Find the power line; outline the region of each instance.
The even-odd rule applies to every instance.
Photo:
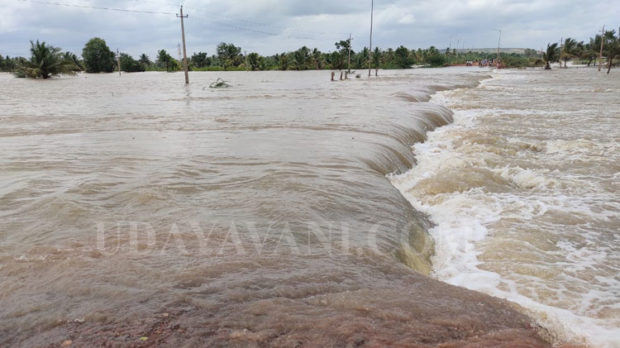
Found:
[[[128,13],[151,14],[175,15],[178,13],[174,12],[151,10],[138,10],[108,7],[85,5],[56,1],[34,0],[17,0],[17,1],[33,3],[54,6],[68,7],[86,9],[121,12]],[[323,41],[325,35],[330,35],[327,33],[320,33],[296,31],[303,35],[290,35],[283,32],[279,33],[272,31],[251,28],[247,26],[227,23],[222,21],[218,21],[217,24],[226,27],[241,31],[250,32],[270,36],[281,36],[285,38],[301,40]],[[241,19],[234,19],[234,21],[243,22],[250,25],[257,26],[263,26],[267,27],[271,24],[261,23],[253,21]],[[319,38],[311,37],[312,34],[317,34],[323,37]],[[132,0],[135,2],[144,2],[137,0]]]
[[[67,3],[52,1],[30,0],[18,0],[18,1],[34,3],[48,5],[58,6],[79,8],[88,9],[102,10],[122,12],[135,13],[150,14],[154,14],[175,15],[177,12],[171,12],[148,10],[136,10],[116,8],[92,6]]]
[[[234,24],[219,21],[215,24],[241,31],[253,32],[254,33],[261,34],[269,36],[280,36],[291,39],[306,40],[310,40],[319,41],[324,39],[319,39],[311,37],[303,36],[286,35],[285,33],[280,33],[272,32],[264,30],[254,29]]]

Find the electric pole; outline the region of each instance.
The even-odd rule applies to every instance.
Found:
[[[349,37],[348,48],[348,72],[350,75],[351,71],[350,69],[351,53],[351,42],[352,38],[350,33]]]
[[[564,44],[563,37],[561,37],[560,42],[560,68],[562,68],[562,64],[561,62],[562,56],[564,52]]]
[[[604,48],[605,32],[604,25],[602,29],[601,39],[601,43],[599,55],[599,64],[598,69],[599,73],[601,70],[602,60],[603,48]]]
[[[499,70],[500,66],[500,51],[501,33],[501,29],[498,29],[499,33],[498,43],[497,54],[497,67]]]
[[[371,0],[371,16],[370,31],[370,35],[369,54],[369,69],[368,74],[369,78],[371,76],[372,62],[372,43],[373,29],[373,25],[374,5],[374,0]]]
[[[183,6],[181,6],[180,9],[180,14],[181,15],[177,14],[178,19],[179,17],[181,21],[182,36],[183,52],[183,60],[185,79],[185,84],[189,84],[188,67],[187,57],[186,50],[186,45],[184,27],[184,18],[188,18],[188,15],[183,16]]]
[[[118,71],[120,77],[121,75],[121,71],[120,58],[120,54],[118,48],[117,51],[117,59]]]

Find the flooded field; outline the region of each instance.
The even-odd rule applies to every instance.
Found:
[[[70,339],[74,345],[191,344],[258,346],[454,345],[511,346],[517,342],[541,347],[552,337],[505,301],[431,278],[505,297],[509,294],[548,296],[537,272],[529,276],[531,288],[519,276],[555,257],[571,266],[566,247],[583,251],[597,273],[591,273],[592,291],[616,291],[615,304],[592,303],[593,317],[617,316],[617,252],[613,234],[617,227],[617,167],[606,159],[614,150],[618,107],[603,110],[598,99],[591,102],[602,111],[604,141],[585,133],[561,137],[539,127],[538,151],[531,150],[523,138],[509,139],[503,134],[485,133],[489,140],[469,141],[470,148],[503,140],[507,154],[496,153],[497,175],[479,178],[479,184],[451,182],[463,174],[462,170],[437,173],[423,149],[441,146],[440,136],[465,124],[473,132],[479,116],[492,119],[484,123],[523,132],[522,112],[505,122],[474,109],[485,107],[486,98],[475,99],[483,90],[500,104],[514,77],[485,70],[460,68],[386,72],[379,78],[329,82],[329,72],[263,72],[191,73],[191,85],[184,88],[181,74],[151,73],[116,75],[81,75],[45,81],[22,80],[0,73],[0,346],[55,346]],[[527,210],[534,218],[525,225],[523,211],[513,209],[514,220],[475,220],[487,230],[461,244],[460,232],[470,235],[469,220],[441,205],[454,194],[475,194],[471,208],[490,200],[507,185],[521,193],[510,177],[526,176],[502,161],[553,151],[573,157],[571,142],[582,138],[600,153],[600,168],[570,172],[582,183],[594,183],[591,193],[572,193],[558,169],[557,187],[523,184],[525,192],[511,201],[518,207],[530,207],[533,194],[546,197],[553,193],[607,200],[591,207],[597,216],[572,214],[566,207]],[[489,238],[492,226],[506,226],[504,232],[537,235],[537,227],[558,238],[546,249],[524,248],[520,254],[508,240]],[[579,289],[543,303],[581,315],[578,309],[553,302],[582,300],[587,279],[574,272]],[[591,247],[572,230],[564,237],[554,216],[600,234]],[[475,273],[485,272],[500,280],[487,290]],[[457,123],[432,134],[430,140],[420,147],[430,131],[453,121],[451,108],[456,110]],[[220,76],[233,86],[225,89],[208,88]],[[571,166],[583,159],[556,157],[559,165]],[[592,121],[568,119],[586,132]],[[602,91],[611,95],[619,90],[613,80]],[[606,259],[588,258],[606,247]],[[422,189],[418,175],[435,182]],[[550,82],[538,71],[542,88]],[[502,110],[520,109],[519,105],[503,105]],[[480,165],[489,163],[480,151]],[[445,222],[454,228],[443,233]]]
[[[418,210],[426,213],[438,224],[430,231],[436,243],[437,254],[433,257],[434,276],[449,283],[480,291],[519,303],[562,341],[585,343],[597,347],[617,347],[620,341],[620,201],[618,194],[620,190],[620,79],[616,76],[597,73],[595,69],[576,68],[542,73],[538,70],[493,73],[493,79],[483,81],[478,88],[442,92],[431,101],[455,110],[455,122],[432,133],[426,143],[415,145],[414,150],[419,163],[411,172],[393,179]]]

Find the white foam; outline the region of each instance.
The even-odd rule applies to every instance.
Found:
[[[620,279],[597,276],[597,284],[584,284],[590,288],[582,294],[570,308],[563,308],[548,304],[542,299],[523,291],[523,285],[499,274],[481,268],[482,263],[478,257],[481,252],[480,245],[490,237],[489,225],[506,218],[519,219],[526,227],[529,219],[539,218],[552,210],[593,219],[612,219],[616,208],[620,209],[618,202],[590,182],[561,172],[538,168],[523,168],[519,166],[485,167],[486,160],[496,155],[470,144],[466,150],[462,144],[455,143],[457,135],[477,126],[477,118],[486,111],[501,114],[495,110],[456,110],[454,117],[454,123],[431,132],[426,142],[412,147],[419,164],[409,172],[390,179],[416,209],[428,214],[436,225],[429,231],[436,243],[436,253],[433,258],[434,276],[449,283],[510,300],[524,307],[529,314],[552,332],[558,341],[592,345],[598,347],[620,347],[620,318],[609,320],[597,317],[590,309],[601,303],[607,303],[610,310],[619,310]],[[435,193],[431,196],[422,196],[415,186],[447,170],[483,167],[516,186],[521,194],[487,192],[484,188],[473,188],[465,191]],[[557,244],[557,253],[565,259],[562,266],[566,272],[584,272],[600,266],[610,255],[611,250],[600,244],[596,232],[578,226],[579,240],[589,241],[586,246],[561,239]],[[539,159],[545,161],[548,154],[556,161],[567,160],[575,154],[610,151],[613,145],[582,139],[571,141],[554,140],[532,143],[532,148],[542,153]],[[459,90],[436,93],[430,101],[449,107],[458,103]],[[564,277],[568,284],[552,284],[565,291],[570,288],[583,285],[584,279],[574,279],[567,273]],[[530,276],[531,286],[552,291],[540,278]],[[511,109],[507,114],[541,115],[530,110]],[[490,85],[488,80],[481,83],[482,88],[500,88]],[[510,139],[509,142],[524,142],[528,140]],[[510,76],[500,75],[501,79],[521,77]],[[570,302],[569,298],[560,298],[561,302]],[[602,204],[606,204],[606,209],[598,208]]]

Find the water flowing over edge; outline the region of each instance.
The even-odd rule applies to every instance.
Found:
[[[615,347],[615,343],[610,343],[619,330],[598,325],[603,319],[595,319],[575,314],[569,310],[544,304],[519,293],[514,289],[502,289],[498,285],[502,279],[501,275],[494,272],[481,269],[478,257],[480,251],[476,249],[476,244],[485,240],[489,234],[484,224],[498,220],[493,211],[482,211],[472,216],[458,215],[453,211],[444,212],[416,199],[414,195],[407,192],[414,181],[421,180],[428,176],[420,171],[420,166],[414,166],[408,173],[394,174],[387,175],[393,185],[397,187],[417,211],[427,215],[432,225],[428,232],[435,249],[431,257],[432,269],[430,276],[453,285],[484,293],[510,301],[515,308],[532,318],[539,325],[549,331],[543,334],[554,345],[570,343],[599,347]],[[443,127],[431,130],[426,134],[432,138],[414,145],[413,148],[417,163],[422,164],[418,151],[422,151],[426,157],[442,151],[442,144],[433,143],[432,134],[453,126],[460,121],[469,124],[477,117],[475,110],[453,111],[454,121]],[[443,91],[438,91],[431,96],[429,103],[449,107],[447,101],[456,101],[449,95],[456,90],[470,90],[464,86],[459,86],[454,89]],[[487,79],[481,80],[479,84],[471,89],[483,87],[488,82],[498,78],[501,72],[496,71]],[[451,268],[451,277],[443,276],[439,268]],[[441,170],[445,166],[450,167],[450,163],[436,164],[431,169]],[[535,180],[540,178],[530,178],[533,173],[518,173],[526,176],[524,180]],[[415,179],[408,177],[415,173]],[[455,272],[462,272],[455,276]]]
[[[386,252],[353,254],[314,254],[303,257],[279,254],[272,258],[260,258],[254,254],[240,262],[235,251],[197,262],[194,255],[175,248],[166,248],[166,238],[161,239],[162,254],[152,253],[148,243],[136,246],[137,255],[121,252],[120,257],[111,257],[92,250],[92,239],[80,240],[63,249],[34,247],[15,239],[16,251],[7,251],[7,259],[15,262],[3,270],[16,280],[4,282],[8,316],[12,326],[1,327],[4,341],[39,347],[68,335],[91,342],[105,342],[115,330],[129,327],[126,342],[134,335],[174,320],[189,328],[192,338],[200,339],[207,330],[211,342],[232,342],[236,340],[274,342],[272,336],[263,336],[279,324],[294,333],[285,339],[300,337],[309,342],[340,342],[351,335],[334,323],[348,322],[351,334],[359,330],[372,330],[369,337],[378,342],[443,342],[455,338],[455,329],[472,342],[491,341],[498,337],[520,342],[528,338],[544,347],[527,317],[507,307],[504,302],[486,295],[447,285],[412,271],[395,259],[411,261],[399,247],[411,247],[413,257],[421,260],[416,244],[426,239],[428,226],[415,224],[413,233],[389,225],[382,230],[378,244]],[[81,129],[79,124],[57,120],[61,133],[90,133],[83,140],[67,142],[68,151],[54,151],[54,157],[45,148],[37,159],[68,158],[58,168],[74,170],[94,163],[83,151],[83,145],[105,146],[112,156],[127,151],[110,145],[135,140],[145,146],[133,148],[134,157],[122,157],[122,169],[129,172],[114,172],[113,180],[134,183],[139,190],[121,186],[117,192],[120,198],[107,196],[109,174],[84,179],[104,185],[68,185],[74,189],[67,193],[64,185],[48,185],[62,190],[62,200],[42,198],[40,203],[27,207],[44,216],[54,216],[45,230],[56,231],[68,226],[89,228],[93,215],[110,210],[111,215],[129,204],[133,215],[171,205],[171,198],[205,201],[211,196],[222,197],[221,191],[202,190],[203,197],[188,189],[187,182],[196,183],[196,162],[213,163],[212,158],[185,152],[181,137],[174,137],[190,123],[201,125],[203,119],[172,112],[180,128],[166,127],[164,135],[173,137],[170,141],[153,131],[144,133],[144,116],[125,118],[125,111],[116,113],[105,95],[98,94],[102,107],[111,107],[103,126]],[[345,107],[342,114],[348,120],[340,127],[356,131],[359,156],[346,151],[346,163],[362,160],[359,166],[366,180],[359,183],[359,204],[370,201],[373,191],[392,199],[375,201],[375,207],[408,226],[419,215],[384,176],[389,172],[409,170],[415,162],[410,146],[425,139],[428,130],[450,123],[452,112],[446,108],[426,102],[435,91],[458,88],[452,81],[454,74],[447,70],[448,86],[436,85],[436,74],[432,72],[433,84],[415,94],[411,76],[381,79],[375,84],[381,92],[389,85],[408,92],[399,98],[417,104],[383,103],[365,120],[378,124],[381,137],[368,139],[364,122],[356,122],[351,126],[350,110]],[[50,127],[32,127],[26,119],[24,130],[8,129],[5,143],[23,151],[31,151],[10,136],[22,130],[39,150],[37,131],[46,136]],[[280,139],[271,136],[280,120],[269,117],[275,125],[258,122],[266,131],[251,136],[255,143],[278,145]],[[63,243],[81,235],[82,228],[71,228],[65,233],[48,233],[46,241]],[[198,138],[204,144],[226,142],[227,128],[217,126],[217,132],[205,126],[210,139]],[[294,161],[293,170],[298,167],[300,154],[276,151],[268,147],[260,153]],[[137,158],[156,165],[160,160],[167,163],[173,158],[172,165],[154,173],[149,166],[130,166]],[[75,208],[84,198],[91,202],[108,204],[105,208],[91,212]],[[88,116],[99,120],[98,107],[90,107],[91,115],[73,115],[85,123],[92,123]],[[169,188],[181,188],[168,195],[159,195],[158,180],[163,180]],[[290,94],[295,103],[314,103],[313,98],[303,99],[305,91]],[[165,150],[139,138],[155,134],[156,141],[168,145]],[[11,234],[17,239],[40,236],[40,228],[32,228],[31,233]],[[173,103],[187,103],[186,110],[202,100],[188,96]],[[255,155],[254,149],[232,147],[232,154]],[[199,184],[211,187],[218,178],[210,172]],[[147,125],[156,126],[171,115],[166,112],[161,118],[148,119]],[[311,121],[311,128],[302,123],[298,128],[311,130],[301,134],[315,136],[317,132]],[[480,80],[467,75],[468,81],[459,87],[474,87]],[[195,212],[189,204],[179,204],[175,212]],[[114,118],[121,117],[126,130],[119,132]],[[15,204],[17,217],[32,217]],[[333,171],[340,175],[348,175],[347,167],[339,166]],[[30,117],[30,103],[23,101],[24,116]],[[377,215],[371,207],[359,211],[361,215]],[[246,201],[247,190],[231,191]],[[75,108],[60,106],[56,113],[64,114]],[[186,232],[180,240],[195,241],[195,237]],[[121,239],[120,244],[132,248],[131,239]],[[291,166],[284,166],[282,171],[294,177]],[[171,221],[166,213],[157,220],[164,223]],[[285,315],[293,315],[306,320],[286,320]],[[385,93],[377,97],[382,102],[392,96]],[[152,174],[149,181],[141,178],[145,171]],[[317,323],[317,314],[330,320]],[[42,294],[56,296],[37,301]],[[20,162],[24,157],[17,152],[14,158]],[[264,103],[267,112],[275,103]],[[37,175],[42,168],[30,166]],[[314,190],[302,197],[315,197]],[[45,311],[35,307],[45,303]],[[323,154],[325,149],[318,147],[316,152]],[[328,116],[341,109],[331,109]],[[162,105],[159,101],[148,109]],[[221,328],[223,320],[230,326]],[[342,89],[347,94],[356,90]]]

